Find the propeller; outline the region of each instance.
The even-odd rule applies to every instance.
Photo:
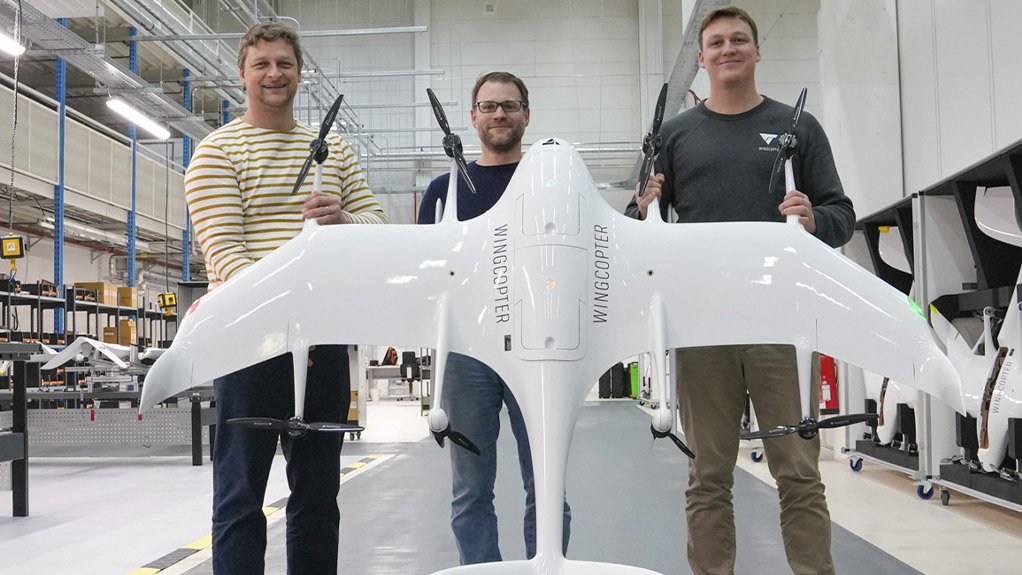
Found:
[[[639,173],[639,187],[638,198],[644,194],[653,165],[654,160],[662,145],[662,137],[659,132],[664,116],[668,84],[664,83],[661,89],[655,109],[654,118],[649,131],[644,137],[642,146],[643,158]]]
[[[465,449],[477,455],[481,454],[480,449],[462,433],[456,431],[452,431],[449,424],[444,430],[439,432],[432,432],[435,440],[442,449],[444,446],[444,441],[445,437],[449,437],[452,443]]]
[[[445,135],[443,139],[443,145],[446,155],[456,161],[460,173],[467,183],[470,191],[475,195],[476,189],[469,175],[467,165],[463,152],[463,146],[460,137],[452,133],[445,113],[438,99],[430,88],[426,89],[435,116],[440,127]]]
[[[328,156],[329,151],[326,141],[326,137],[334,122],[344,97],[343,93],[337,98],[328,111],[321,125],[318,137],[310,143],[310,154],[302,167],[296,182],[292,191],[292,195],[296,194],[302,185],[309,172],[314,161],[318,164],[322,164]]]
[[[803,88],[797,101],[794,110],[791,127],[788,132],[779,136],[779,146],[773,169],[771,174],[779,174],[783,172],[783,162],[793,157],[797,147],[796,130],[799,119],[804,107],[807,93],[807,89]]]
[[[659,432],[651,423],[651,432],[655,439],[666,438],[664,437],[670,438],[679,449],[691,459],[695,458],[694,452],[675,434],[669,431]]]
[[[292,417],[286,421],[267,417],[240,417],[228,419],[227,423],[254,429],[277,431],[282,431],[286,430],[291,437],[300,437],[309,431],[336,432],[344,433],[349,432],[361,432],[365,428],[357,425],[328,422],[311,422],[307,423],[297,417]]]
[[[836,428],[861,423],[875,425],[878,420],[878,414],[870,413],[866,414],[848,414],[835,416],[818,421],[811,418],[804,419],[796,426],[777,426],[769,429],[741,434],[740,438],[744,440],[779,437],[793,433],[797,433],[801,437],[808,440],[816,436],[819,429]]]

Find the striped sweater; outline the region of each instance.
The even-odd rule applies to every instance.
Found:
[[[317,135],[310,127],[299,124],[287,133],[257,128],[237,118],[210,134],[196,148],[185,175],[185,194],[193,227],[204,256],[211,289],[227,280],[235,273],[265,256],[298,234],[303,227],[302,203],[312,193],[315,164],[298,192],[292,196],[291,192],[302,165],[308,156],[310,143]],[[354,152],[338,134],[331,132],[327,138],[330,154],[324,165],[322,191],[339,196],[342,207],[351,223],[387,223],[386,217],[367,185]]]

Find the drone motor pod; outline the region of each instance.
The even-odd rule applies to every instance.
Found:
[[[441,404],[446,366],[449,354],[449,317],[448,294],[444,291],[439,297],[436,305],[437,337],[437,345],[432,367],[432,377],[434,389],[434,400],[428,413],[427,420],[430,429],[440,446],[443,447],[443,435],[450,427],[449,419]]]
[[[673,426],[673,411],[669,405],[666,366],[666,324],[664,320],[664,314],[663,303],[659,293],[653,293],[650,309],[651,337],[654,371],[654,378],[656,382],[661,400],[658,407],[654,412],[652,424],[657,433],[665,433],[670,432]]]

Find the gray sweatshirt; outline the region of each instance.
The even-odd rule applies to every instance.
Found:
[[[777,207],[785,196],[783,172],[772,172],[778,149],[778,137],[790,128],[794,108],[764,97],[763,102],[743,114],[725,115],[710,111],[702,104],[665,122],[661,130],[665,142],[655,163],[655,171],[666,175],[659,207],[666,221],[669,205],[675,209],[679,222],[784,221]],[[796,188],[809,196],[812,204],[817,227],[816,236],[834,248],[846,243],[852,236],[855,218],[851,200],[845,195],[835,167],[829,142],[819,122],[810,114],[803,112],[796,132],[797,146],[794,162]],[[639,218],[638,208],[633,197],[625,213],[630,217]]]

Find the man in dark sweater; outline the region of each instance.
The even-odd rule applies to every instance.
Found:
[[[442,406],[450,419],[451,428],[464,434],[482,451],[479,457],[451,443],[452,480],[452,526],[463,565],[502,560],[498,545],[497,520],[493,503],[496,472],[496,443],[500,428],[500,412],[502,404],[507,406],[512,431],[517,441],[520,466],[526,495],[524,530],[527,557],[532,558],[536,551],[536,517],[533,467],[526,428],[519,407],[507,384],[488,366],[468,356],[451,353],[446,368]],[[530,116],[528,91],[521,79],[507,72],[491,72],[480,77],[473,88],[471,117],[482,146],[480,160],[468,164],[468,171],[478,193],[472,194],[460,174],[457,189],[458,221],[479,217],[495,204],[504,192],[522,157],[522,138]],[[432,180],[424,195],[417,220],[419,224],[434,224],[437,200],[446,203],[449,173]],[[570,509],[565,501],[563,543],[566,552],[570,530]]]
[[[790,129],[794,109],[757,93],[754,70],[760,57],[755,21],[742,9],[728,7],[711,11],[701,23],[699,62],[710,78],[710,94],[705,102],[663,124],[664,147],[656,162],[656,170],[643,197],[634,197],[625,214],[644,220],[649,204],[658,196],[663,218],[673,206],[679,222],[780,221],[795,213],[806,230],[833,247],[849,241],[855,220],[851,202],[844,194],[825,133],[815,118],[803,112],[798,125],[794,173],[798,190],[785,191],[784,177],[773,170],[778,148],[778,136]],[[794,347],[774,345],[743,345],[679,349],[675,366],[684,433],[697,458],[690,462],[687,502],[689,564],[695,574],[729,574],[734,572],[736,549],[732,490],[739,443],[740,421],[749,395],[761,428],[791,424],[801,419]],[[796,574],[834,574],[831,552],[831,525],[818,466],[820,439],[805,440],[794,434],[763,441],[769,469],[778,484],[782,533],[789,565]],[[818,386],[812,386],[814,409],[818,404]]]

